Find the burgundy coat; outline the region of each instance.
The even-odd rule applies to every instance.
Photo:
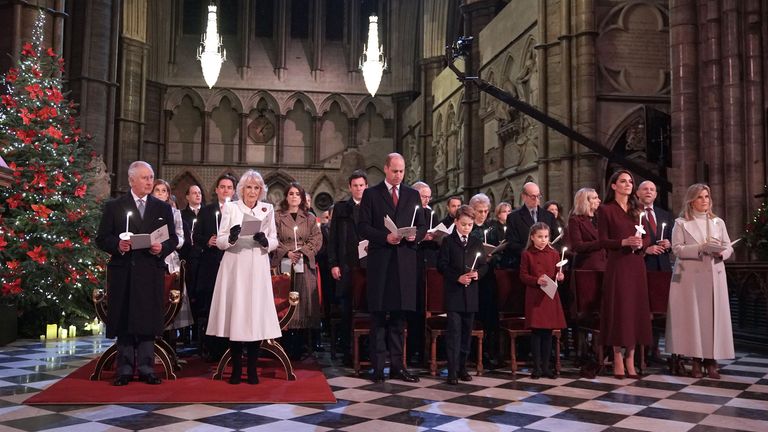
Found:
[[[539,277],[544,274],[555,280],[557,269],[555,265],[560,261],[560,256],[557,251],[550,247],[540,250],[532,245],[521,254],[520,281],[526,286],[525,301],[525,328],[558,329],[566,328],[566,323],[558,292],[551,300],[537,283]]]
[[[594,225],[589,217],[584,215],[570,216],[567,231],[567,243],[570,250],[576,253],[574,260],[574,268],[578,270],[592,270],[605,271],[607,258],[605,249],[601,245],[598,233],[598,228]]]
[[[601,245],[606,249],[608,254],[606,270],[604,274],[601,314],[601,337],[605,345],[633,347],[638,344],[650,345],[652,341],[649,297],[647,287],[645,261],[642,254],[633,253],[632,248],[620,246],[622,239],[635,235],[637,220],[624,211],[618,203],[611,202],[601,206],[598,210],[598,222]],[[646,234],[643,238],[643,250],[650,245],[650,239]]]

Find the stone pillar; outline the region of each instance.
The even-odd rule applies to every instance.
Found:
[[[325,35],[325,0],[314,0],[312,6],[314,10],[313,19],[311,26],[312,30],[312,52],[313,58],[311,64],[312,71],[314,72],[323,70],[323,54]]]
[[[722,83],[723,77],[721,43],[721,12],[716,2],[699,2],[699,21],[704,34],[699,38],[704,42],[701,48],[702,56],[700,63],[701,93],[707,97],[701,101],[702,118],[701,131],[701,143],[699,147],[699,157],[708,164],[700,168],[697,173],[697,181],[705,181],[711,186],[713,198],[720,201],[724,196],[724,187],[722,174],[724,170],[723,157],[723,99]],[[715,201],[716,205],[721,206],[722,202]]]
[[[127,181],[127,167],[133,160],[144,158],[143,147],[144,118],[147,59],[148,46],[146,42],[147,4],[146,0],[127,0],[122,3],[120,47],[121,59],[119,77],[119,85],[118,114],[115,121],[117,157],[114,173],[116,177],[113,183],[118,191],[124,192],[130,188]],[[92,23],[94,19],[89,19],[85,22]],[[92,35],[95,39],[99,35]]]
[[[284,132],[286,116],[283,114],[277,113],[276,115],[278,122],[276,130],[276,146],[275,163],[279,164],[283,163],[284,155],[283,157],[284,149]]]
[[[548,93],[549,89],[547,76],[548,72],[548,20],[548,4],[547,0],[539,0],[538,11],[538,44],[534,47],[536,50],[536,60],[539,73],[538,75],[539,101],[534,100],[528,101],[533,105],[537,106],[544,113],[551,114],[550,111]],[[538,144],[540,159],[544,159],[548,153],[550,131],[549,128],[537,123],[539,131],[539,140]],[[541,191],[547,191],[549,184],[549,161],[539,162],[538,173],[539,171],[539,184]],[[503,155],[503,146],[500,147],[501,153]],[[566,39],[561,34],[561,40]],[[515,206],[514,201],[511,205]]]
[[[204,163],[208,161],[210,157],[210,133],[212,112],[208,111],[204,111],[201,113],[202,121],[201,148],[200,163]]]
[[[313,133],[312,137],[311,150],[312,148],[311,154],[312,156],[310,162],[312,164],[319,164],[320,162],[321,131],[322,127],[322,116],[312,116]]]
[[[348,149],[355,149],[358,147],[357,142],[357,126],[358,118],[348,118],[348,129],[349,133],[348,140]]]
[[[576,119],[572,119],[574,129],[589,138],[596,138],[597,116],[596,73],[597,69],[596,52],[596,40],[597,34],[595,20],[596,11],[595,0],[575,1],[576,10],[574,34],[575,56],[574,60],[576,75],[572,81],[576,86],[574,90]],[[597,169],[600,163],[600,159],[596,157],[590,157],[586,160],[579,160],[579,171],[577,175],[573,174],[575,168],[573,159],[564,160],[563,180],[566,190],[563,198],[564,206],[570,209],[575,191],[575,181],[588,185],[600,185],[605,183],[602,173]],[[585,152],[585,148],[570,139],[565,152],[570,155],[579,152]]]
[[[240,30],[239,34],[240,52],[240,63],[241,77],[245,76],[244,70],[250,67],[250,50],[251,30],[251,26],[253,22],[253,9],[252,4],[254,0],[247,0],[240,3],[240,15],[239,20]]]
[[[167,161],[169,157],[168,152],[168,144],[170,141],[170,135],[169,126],[173,116],[173,110],[163,110],[163,115],[161,125],[162,130],[161,132],[163,149],[162,156],[163,160]]]
[[[431,186],[433,195],[433,202],[441,198],[445,190],[441,190],[434,184],[435,176],[433,167],[435,166],[434,153],[432,149],[433,137],[433,114],[434,96],[432,92],[433,81],[444,67],[445,59],[440,56],[422,59],[420,64],[421,72],[422,118],[421,131],[419,147],[422,152],[422,165],[424,168],[424,179]]]
[[[761,201],[753,196],[762,192],[765,178],[765,149],[764,145],[765,137],[763,115],[764,100],[763,87],[765,83],[763,76],[763,64],[761,54],[765,44],[762,38],[761,27],[765,27],[765,23],[761,16],[761,0],[747,0],[745,4],[744,36],[745,56],[745,96],[747,100],[745,118],[746,162],[747,213],[751,214]]]
[[[348,11],[346,15],[347,30],[344,34],[344,43],[347,48],[346,53],[348,69],[351,72],[357,72],[359,67],[359,60],[362,53],[362,47],[360,41],[359,21],[358,16],[360,13],[360,2],[356,0],[347,0],[345,3],[345,11]]]
[[[249,113],[240,113],[240,120],[241,118],[240,127],[239,139],[238,154],[238,158],[237,162],[241,163],[245,163],[246,161],[247,139],[248,137],[248,123]]]
[[[696,0],[672,0],[670,5],[671,79],[671,126],[672,134],[671,157],[672,165],[669,171],[669,179],[674,184],[671,203],[680,203],[684,196],[686,185],[693,183],[696,178],[696,164],[699,159],[698,151],[699,135],[699,101],[698,88],[699,84],[698,75],[699,59],[697,47],[698,35]]]
[[[394,112],[393,121],[394,151],[403,154],[404,150],[402,144],[402,136],[403,132],[402,119],[402,115],[405,110],[415,98],[415,92],[410,91],[408,92],[400,92],[391,95]]]
[[[289,44],[290,32],[288,16],[288,1],[278,1],[275,3],[277,6],[277,17],[274,29],[275,31],[276,54],[275,72],[279,80],[283,79],[286,66],[287,45]]]

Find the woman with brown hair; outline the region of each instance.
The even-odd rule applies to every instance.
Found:
[[[638,378],[634,363],[635,348],[638,344],[650,345],[652,341],[650,310],[643,250],[650,245],[649,236],[642,236],[635,226],[640,225],[641,209],[636,200],[633,176],[627,170],[619,170],[611,176],[604,204],[598,210],[598,222],[600,243],[607,251],[607,263],[603,284],[603,295],[600,321],[602,344],[613,346],[613,361],[614,376],[619,379],[624,379],[625,373],[631,378]],[[626,370],[621,347],[626,347]]]
[[[672,249],[677,258],[674,268],[669,297],[666,331],[666,350],[674,355],[693,357],[691,377],[702,378],[702,358],[709,378],[720,379],[717,369],[717,359],[730,359],[735,357],[729,304],[728,289],[724,261],[734,253],[724,221],[712,213],[712,203],[709,185],[695,184],[688,188],[684,200],[684,207],[672,230]]]
[[[278,246],[272,257],[272,267],[293,268],[297,282],[295,286],[300,294],[300,303],[296,314],[287,328],[297,331],[289,332],[286,345],[291,357],[298,358],[304,354],[304,343],[307,335],[305,330],[310,330],[314,348],[320,348],[320,323],[322,316],[322,310],[320,304],[320,295],[318,291],[315,258],[322,245],[322,234],[314,216],[309,211],[305,191],[299,183],[292,182],[289,186],[276,214],[276,223]]]

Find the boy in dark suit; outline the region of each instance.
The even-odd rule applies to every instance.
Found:
[[[479,309],[479,300],[478,279],[484,275],[488,268],[485,257],[482,241],[469,235],[474,225],[475,213],[471,206],[462,205],[457,212],[454,232],[443,241],[438,256],[437,268],[444,278],[444,298],[447,322],[446,348],[448,363],[448,371],[447,384],[458,385],[458,380],[465,381],[473,380],[466,370],[466,361],[470,351],[471,336],[474,320],[474,315]]]

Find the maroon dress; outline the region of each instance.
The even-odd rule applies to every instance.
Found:
[[[606,249],[608,254],[606,270],[604,274],[602,304],[600,322],[602,340],[605,345],[633,347],[638,344],[650,345],[652,341],[649,298],[647,287],[645,262],[642,254],[633,253],[632,248],[621,246],[621,240],[635,234],[637,221],[623,210],[617,202],[603,204],[598,210],[599,235],[602,246]],[[643,250],[651,244],[647,234],[643,239]]]
[[[599,239],[598,229],[593,223],[590,217],[583,215],[570,216],[567,231],[567,242],[570,250],[576,253],[573,266],[578,270],[591,270],[604,271],[606,268],[606,253]]]
[[[559,295],[557,291],[554,298],[550,299],[537,283],[538,279],[543,273],[555,280],[557,269],[555,265],[559,262],[560,256],[557,251],[548,246],[543,251],[532,245],[522,253],[519,273],[521,282],[526,286],[525,299],[525,328],[560,329],[567,327]]]

